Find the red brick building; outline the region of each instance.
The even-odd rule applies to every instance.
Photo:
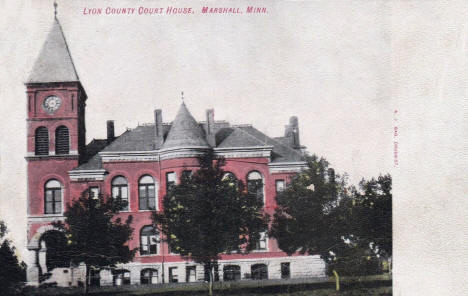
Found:
[[[283,137],[271,138],[250,125],[230,125],[227,121],[215,121],[213,109],[206,111],[206,121],[197,123],[183,102],[172,123],[163,123],[161,109],[154,110],[154,122],[128,130],[119,136],[115,136],[113,121],[107,121],[107,138],[86,143],[85,111],[87,96],[77,74],[59,22],[56,19],[26,84],[28,118],[27,122],[28,204],[28,249],[34,254],[33,261],[28,263],[28,281],[32,284],[55,281],[60,285],[74,284],[83,279],[83,270],[79,267],[72,268],[60,260],[60,250],[65,241],[64,237],[49,224],[53,221],[62,220],[67,204],[89,187],[95,194],[114,197],[119,196],[128,201],[128,208],[121,212],[121,216],[133,215],[134,239],[128,243],[131,248],[138,247],[139,251],[133,261],[114,270],[106,270],[94,275],[94,281],[102,285],[139,284],[162,282],[201,281],[205,279],[203,266],[186,261],[176,254],[171,253],[158,232],[151,228],[150,209],[161,209],[162,199],[171,183],[177,183],[183,174],[197,169],[197,156],[210,149],[227,160],[224,170],[244,182],[260,182],[264,190],[259,193],[264,201],[265,211],[272,213],[275,207],[275,196],[277,191],[282,189],[293,174],[304,168],[303,148],[300,144],[297,118],[292,116]],[[260,240],[255,251],[247,255],[234,254],[221,256],[218,267],[220,280],[304,277],[324,277],[324,263],[316,256],[288,256],[279,249],[276,242],[265,235]]]

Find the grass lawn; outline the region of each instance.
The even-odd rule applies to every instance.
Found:
[[[390,276],[368,276],[366,277],[352,277],[348,278],[344,277],[341,282],[341,291],[337,292],[333,278],[319,280],[307,279],[273,280],[251,281],[227,282],[217,282],[214,286],[214,296],[258,296],[262,295],[291,296],[352,296],[350,295],[388,296],[392,295],[392,281]],[[114,287],[112,286],[102,287],[98,287],[90,289],[90,296],[192,296],[208,295],[208,287],[207,283],[190,283],[186,284],[180,283],[181,284],[146,285],[134,285]],[[54,287],[56,288],[34,288],[30,287],[19,295],[29,296],[82,295],[83,289],[78,287],[66,288]]]
[[[243,294],[245,293],[237,294],[229,294],[229,295],[234,296],[258,296],[262,295],[263,296],[267,295],[276,296],[356,296],[360,295],[379,296],[388,296],[392,295],[392,287],[378,287],[376,288],[371,288],[355,289],[337,292],[336,290],[332,289],[323,289],[307,291],[300,291],[288,293],[288,292],[284,293],[262,294],[254,293],[250,294]],[[215,296],[226,295],[228,294],[220,294],[215,293]]]

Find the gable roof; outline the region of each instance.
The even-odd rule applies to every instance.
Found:
[[[79,81],[63,32],[60,24],[57,18],[55,18],[51,29],[35,63],[32,71],[26,83],[66,82],[70,82]]]
[[[204,132],[200,126],[190,113],[186,107],[185,103],[182,103],[176,116],[173,122],[166,139],[162,147],[163,149],[167,148],[176,147],[210,147],[205,138]]]

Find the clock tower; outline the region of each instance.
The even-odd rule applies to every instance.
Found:
[[[61,158],[80,161],[85,152],[85,103],[87,96],[80,82],[74,66],[72,58],[58,19],[55,18],[51,29],[26,84],[27,89],[28,131],[28,160]]]
[[[70,200],[70,179],[67,173],[79,165],[83,160],[86,152],[85,107],[87,96],[76,72],[71,55],[60,24],[56,16],[50,31],[26,83],[27,133],[27,151],[28,219],[28,249],[35,254],[33,258],[33,263],[28,265],[28,280],[33,283],[39,283],[49,268],[46,264],[45,254],[47,247],[42,245],[45,240],[43,235],[53,221],[62,220],[66,205]]]

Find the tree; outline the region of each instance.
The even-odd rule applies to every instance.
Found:
[[[329,271],[337,277],[337,273],[352,275],[374,273],[379,269],[379,257],[382,253],[391,254],[391,177],[387,175],[369,181],[361,180],[359,190],[353,187],[347,187],[345,176],[336,176],[325,159],[314,156],[307,157],[308,169],[296,175],[286,189],[276,197],[278,206],[275,212],[270,235],[278,240],[279,247],[289,254],[296,252],[312,254],[319,254],[327,264]]]
[[[80,198],[72,202],[64,214],[65,218],[65,223],[60,222],[53,222],[54,226],[63,231],[67,239],[69,257],[72,263],[77,264],[84,263],[86,267],[86,271],[85,294],[87,294],[90,280],[90,272],[91,268],[98,269],[114,267],[116,264],[129,262],[133,259],[136,249],[131,250],[126,243],[132,238],[133,228],[131,227],[132,219],[131,214],[123,223],[120,217],[115,217],[119,210],[125,206],[125,202],[118,199],[100,197],[94,198],[87,189],[83,193]]]
[[[362,179],[359,185],[359,190],[352,190],[352,199],[354,200],[353,211],[355,225],[354,234],[369,244],[371,244],[376,253],[392,257],[392,180],[391,176],[387,174],[376,179],[366,180]]]
[[[204,265],[209,271],[209,291],[212,296],[213,270],[221,253],[229,253],[233,252],[246,253],[250,251],[260,237],[260,233],[267,229],[268,217],[263,211],[263,202],[257,199],[256,195],[247,190],[243,183],[232,177],[226,177],[222,168],[225,164],[224,159],[214,157],[213,152],[208,152],[199,159],[200,168],[191,175],[183,178],[179,184],[170,189],[164,197],[162,212],[153,212],[152,218],[155,225],[164,234],[171,249],[186,258]]]
[[[3,295],[12,295],[16,294],[20,283],[26,281],[26,264],[23,262],[19,262],[17,257],[15,254],[15,248],[12,244],[10,240],[4,238],[7,232],[7,228],[4,222],[0,220],[0,241],[3,240],[0,246],[0,291],[2,291]]]
[[[358,189],[353,186],[349,188],[349,194],[344,198],[340,200],[337,206],[334,210],[335,215],[331,217],[332,219],[339,216],[343,222],[340,232],[335,233],[344,240],[335,247],[334,253],[329,263],[329,267],[338,271],[343,274],[354,275],[358,275],[375,274],[381,272],[381,261],[382,257],[391,257],[392,253],[392,196],[391,191],[392,183],[392,179],[389,174],[368,180],[361,179]]]
[[[290,255],[296,252],[312,254],[320,254],[324,259],[329,257],[329,251],[341,240],[334,235],[340,228],[340,217],[331,218],[335,214],[333,210],[341,197],[345,194],[344,187],[344,178],[337,178],[326,160],[315,156],[307,157],[308,169],[294,176],[286,188],[276,196],[277,206],[275,210],[274,219],[269,234],[277,240],[280,248]]]

